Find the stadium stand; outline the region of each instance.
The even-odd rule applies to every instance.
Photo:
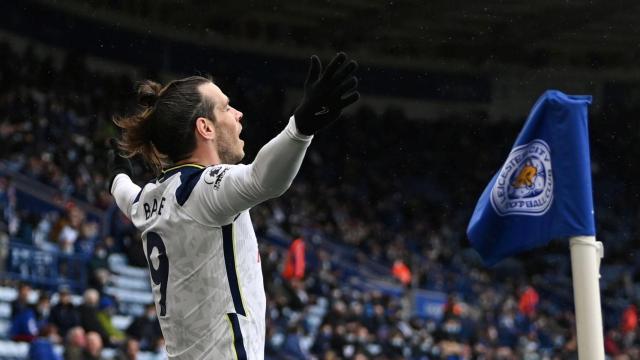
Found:
[[[471,201],[467,194],[478,189],[451,179],[481,180],[500,157],[501,151],[472,141],[470,137],[500,138],[516,131],[514,125],[476,125],[446,120],[430,123],[429,129],[403,119],[401,113],[391,110],[381,118],[363,109],[327,138],[318,137],[300,177],[288,195],[252,211],[261,243],[266,286],[269,296],[267,357],[305,358],[312,354],[353,358],[358,354],[381,358],[419,358],[429,356],[499,353],[506,358],[534,354],[564,357],[575,352],[569,267],[561,246],[529,259],[510,260],[494,269],[483,269],[474,253],[464,246],[464,225]],[[65,251],[66,242],[59,236],[56,242],[52,229],[70,224],[72,229],[85,228],[87,216],[70,214],[69,202],[86,201],[103,211],[108,229],[99,236],[77,237],[77,241],[88,241],[89,250],[73,246],[73,254],[94,254],[93,248],[107,249],[110,256],[99,265],[98,256],[82,258],[88,270],[107,268],[107,279],[93,281],[102,286],[102,295],[117,301],[118,314],[110,320],[117,329],[124,331],[152,300],[146,269],[129,265],[130,259],[144,266],[129,247],[137,247],[136,234],[112,211],[104,190],[104,176],[99,165],[103,154],[100,139],[110,133],[103,128],[113,108],[102,104],[103,114],[92,122],[91,96],[112,96],[115,105],[125,97],[115,84],[131,85],[131,81],[90,73],[77,73],[82,66],[63,66],[53,78],[78,80],[90,88],[86,81],[104,82],[100,92],[58,98],[66,86],[74,88],[80,84],[49,83],[37,77],[47,60],[39,62],[30,54],[17,54],[4,45],[3,78],[15,80],[3,83],[3,142],[6,150],[2,178],[3,231],[13,240],[7,252],[11,270],[20,248],[55,254]],[[632,354],[638,347],[622,337],[619,319],[638,291],[638,285],[615,259],[615,249],[602,268],[609,341],[618,346],[618,351]],[[295,230],[307,241],[308,268],[304,282],[288,282],[279,275],[288,241]],[[12,174],[21,174],[57,189],[58,194],[42,214],[37,212],[32,196],[16,188]],[[433,291],[423,296],[403,287],[391,275],[391,266],[399,258],[407,263],[413,274],[413,287]],[[2,332],[7,339],[10,334],[9,304],[18,296],[15,288],[0,288]],[[624,219],[608,216],[605,208],[599,218],[607,236],[629,242],[631,235],[618,230]],[[5,342],[1,348],[7,358],[24,358],[29,350],[25,343]],[[479,167],[449,169],[449,163],[464,163],[469,150],[482,147]],[[469,137],[460,139],[461,148],[454,152],[444,140],[465,132]],[[37,143],[38,129],[48,132],[54,141]],[[12,64],[31,62],[18,78]],[[390,158],[389,147],[398,147],[404,158]],[[353,125],[367,120],[366,136]],[[390,136],[381,136],[390,124],[398,124]],[[51,208],[61,203],[67,205],[51,216]],[[107,349],[104,357],[113,356],[116,350]],[[617,286],[631,280],[631,288]],[[76,294],[73,303],[81,305],[80,297]],[[56,283],[43,286],[55,291]],[[488,280],[504,278],[505,284]],[[55,129],[75,124],[73,129]],[[50,232],[37,236],[44,227]],[[422,309],[405,303],[421,304]],[[73,67],[74,75],[64,72]],[[343,174],[339,181],[333,174]],[[405,139],[422,139],[414,143]]]
[[[464,117],[432,118],[423,123],[409,120],[401,110],[389,108],[382,116],[365,107],[315,140],[300,175],[287,195],[251,210],[259,239],[268,300],[266,357],[272,359],[324,358],[419,359],[429,358],[574,359],[576,350],[570,270],[565,243],[556,242],[549,248],[505,261],[487,270],[467,246],[464,231],[476,195],[499,164],[518,128],[517,122],[485,122],[487,114],[472,113]],[[146,305],[152,301],[145,262],[134,228],[116,211],[105,189],[105,140],[115,132],[108,119],[132,105],[127,90],[133,88],[133,79],[124,74],[108,74],[88,69],[81,54],[71,51],[60,65],[36,55],[30,47],[22,53],[0,42],[0,262],[3,266],[0,291],[0,359],[26,359],[30,344],[12,340],[12,303],[18,298],[17,283],[24,280],[38,289],[29,292],[29,303],[35,305],[42,294],[50,294],[51,307],[59,303],[59,290],[69,286],[75,308],[84,305],[82,294],[88,288],[99,289],[98,313],[106,314],[114,328],[129,335],[132,324],[145,316]],[[640,290],[637,257],[629,251],[639,233],[638,169],[626,159],[638,158],[640,149],[634,145],[639,125],[610,124],[606,121],[592,121],[593,163],[599,237],[607,246],[601,280],[608,356],[640,358],[636,306]],[[226,84],[233,99],[247,116],[246,136],[250,156],[282,123],[288,108],[279,90],[250,77]],[[615,83],[604,89],[604,99],[613,99],[591,118],[620,119],[633,116],[638,108],[623,96],[612,96],[635,86]],[[289,242],[299,235],[305,240],[307,269],[303,281],[287,281],[281,274]],[[138,359],[163,359],[161,338],[150,338]],[[401,260],[411,272],[411,282],[406,286],[392,276],[391,267]],[[104,359],[119,356],[123,342],[105,338]],[[341,1],[347,11],[370,11],[364,1]],[[61,337],[51,336],[56,354],[63,354],[69,346]],[[136,168],[140,182],[150,178],[143,167]],[[295,2],[284,2],[288,12],[296,14]],[[257,83],[265,92],[246,90]],[[252,125],[253,118],[268,124]],[[267,18],[259,26],[271,26]],[[116,314],[107,313],[113,304]]]

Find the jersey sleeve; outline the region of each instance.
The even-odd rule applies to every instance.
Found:
[[[120,210],[131,220],[131,214],[132,204],[134,203],[135,199],[142,189],[132,181],[128,175],[124,174],[120,174],[115,177],[112,185],[111,192]]]
[[[280,196],[289,188],[300,167],[307,149],[313,136],[303,135],[297,130],[293,116],[283,131],[262,147],[252,164],[246,165],[216,165],[205,169],[195,190],[196,195],[199,199],[197,203],[199,216],[206,221],[221,225],[231,222],[236,215],[268,199]]]

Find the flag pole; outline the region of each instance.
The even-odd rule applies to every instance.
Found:
[[[577,333],[578,355],[579,360],[604,360],[604,344],[599,282],[599,274],[600,260],[603,256],[603,247],[601,242],[596,241],[595,236],[577,236],[570,238],[570,245],[573,285]]]

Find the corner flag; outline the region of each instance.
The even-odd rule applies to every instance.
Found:
[[[467,229],[467,233],[472,245],[487,264],[491,265],[511,255],[547,244],[551,239],[575,236],[594,236],[595,230],[588,134],[587,114],[588,106],[591,102],[591,96],[571,96],[555,90],[548,90],[536,101],[506,161],[484,190],[477,204]]]

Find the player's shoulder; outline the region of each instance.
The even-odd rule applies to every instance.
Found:
[[[194,164],[186,164],[166,169],[156,182],[160,184],[167,182],[167,190],[174,192],[176,203],[183,207],[192,196],[194,192],[207,192],[219,190],[223,181],[227,177],[230,170],[241,165],[220,164],[218,165],[205,166]]]
[[[222,182],[228,172],[234,165],[222,164],[212,165],[204,169],[201,178],[202,182],[207,185],[211,186],[213,190],[219,190]]]

